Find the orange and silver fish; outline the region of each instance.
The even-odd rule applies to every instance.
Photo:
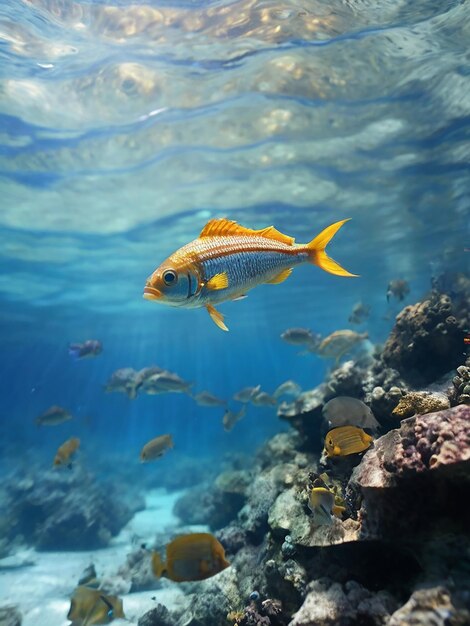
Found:
[[[223,302],[243,298],[248,291],[261,284],[278,284],[287,279],[296,265],[306,262],[310,262],[333,274],[341,276],[354,276],[327,255],[324,248],[347,220],[336,222],[325,229],[308,244],[296,244],[294,238],[281,233],[272,226],[259,230],[252,230],[226,219],[213,219],[206,224],[199,237],[176,251],[161,264],[147,280],[144,290],[144,298],[170,305],[189,308],[206,307],[212,319],[220,329],[227,331],[223,315],[213,306]]]

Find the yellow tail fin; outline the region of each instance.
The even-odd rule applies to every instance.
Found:
[[[158,578],[160,578],[164,573],[166,568],[158,552],[153,552],[152,555],[151,560],[152,568],[154,575]]]
[[[306,245],[309,252],[311,262],[317,265],[325,271],[338,276],[359,276],[349,272],[326,254],[325,249],[330,241],[345,222],[349,221],[350,218],[335,223],[326,228],[309,243]]]

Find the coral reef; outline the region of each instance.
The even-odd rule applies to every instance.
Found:
[[[456,405],[459,404],[470,404],[470,358],[468,358],[465,363],[457,368],[457,374],[453,377],[452,382],[453,386],[449,394],[452,404]]]
[[[382,358],[385,365],[397,369],[405,380],[414,385],[425,385],[434,381],[447,372],[461,364],[464,338],[464,329],[469,325],[466,317],[457,316],[452,300],[449,296],[433,291],[427,299],[414,305],[405,307],[397,317],[395,325],[383,349]]]
[[[288,626],[335,626],[339,624],[343,626],[355,626],[359,624],[366,624],[372,626],[386,626],[390,615],[396,607],[396,602],[392,596],[386,592],[373,593],[354,581],[350,581],[343,585],[327,580],[318,580],[309,584],[307,588],[307,595],[303,604]]]
[[[118,491],[111,485],[104,486],[97,483],[92,475],[78,468],[68,472],[30,472],[22,476],[14,475],[10,477],[6,485],[9,502],[7,509],[11,518],[10,539],[20,535],[26,543],[33,545],[38,549],[61,549],[68,550],[91,549],[106,546],[110,541],[132,517],[135,512],[144,508],[144,502],[142,498],[122,490]]]
[[[388,626],[462,626],[470,623],[470,598],[468,592],[457,592],[451,593],[446,587],[439,586],[428,589],[421,589],[414,591],[407,603],[394,613],[388,622]]]

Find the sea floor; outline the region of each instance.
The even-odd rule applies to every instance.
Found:
[[[154,490],[146,494],[146,508],[136,514],[107,548],[93,551],[61,552],[37,552],[33,550],[19,553],[0,564],[0,605],[13,604],[17,606],[23,615],[22,626],[66,626],[70,623],[66,616],[70,606],[70,598],[84,569],[93,562],[99,578],[114,574],[120,565],[124,564],[127,554],[136,548],[135,541],[136,536],[142,542],[152,542],[156,533],[174,528],[176,533],[181,522],[172,514],[174,502],[181,496],[181,492],[168,493],[163,490]],[[160,602],[171,609],[184,599],[184,594],[174,582],[162,581],[166,588],[155,590],[127,594],[123,596],[124,610],[127,621],[117,620],[113,623],[137,624],[138,618]]]

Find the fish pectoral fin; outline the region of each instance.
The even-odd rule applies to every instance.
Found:
[[[340,446],[336,445],[335,445],[333,449],[333,453],[336,457],[337,456],[341,455],[341,450]]]
[[[293,268],[289,268],[284,270],[268,281],[266,281],[268,285],[269,284],[278,284],[283,282],[289,277],[293,270]]]
[[[217,326],[221,329],[225,331],[229,330],[227,326],[226,326],[224,322],[224,318],[223,314],[218,311],[211,305],[206,305],[206,308],[211,318]]]
[[[224,289],[228,287],[228,277],[226,272],[222,272],[224,273],[219,273],[210,278],[205,284],[205,287],[210,290],[217,290]]]

